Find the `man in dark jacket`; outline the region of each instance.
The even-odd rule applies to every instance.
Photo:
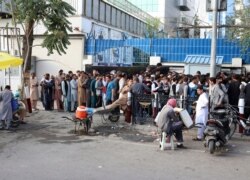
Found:
[[[249,118],[250,114],[250,83],[249,81],[245,88],[245,107],[244,114],[245,118]]]
[[[138,99],[139,98],[143,95],[144,94],[151,92],[151,91],[144,83],[140,83],[138,77],[134,77],[133,80],[133,84],[131,88],[131,91],[134,97],[133,106],[134,110],[133,112],[133,123],[137,123],[138,120],[140,124],[142,124],[144,123],[142,117],[142,109],[139,103]],[[135,118],[136,116],[136,119],[134,119]],[[136,98],[137,96],[138,98]]]
[[[239,80],[238,75],[234,74],[233,73],[232,80],[229,84],[228,90],[228,94],[229,104],[235,107],[236,109],[238,106],[238,104],[240,92],[240,84]]]

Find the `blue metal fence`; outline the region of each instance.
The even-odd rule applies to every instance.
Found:
[[[96,55],[104,51],[112,48],[123,47],[130,47],[139,49],[145,53],[152,56],[156,55],[161,57],[162,62],[183,63],[186,56],[189,55],[210,55],[211,43],[211,39],[136,39],[114,40],[102,40],[88,39],[86,42],[86,55]],[[223,56],[223,64],[227,64],[231,63],[232,58],[240,57],[243,59],[243,63],[250,64],[250,58],[248,55],[249,51],[245,53],[242,52],[240,45],[236,42],[231,41],[226,39],[217,39],[217,56]]]

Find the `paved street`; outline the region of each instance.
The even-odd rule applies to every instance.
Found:
[[[129,126],[123,123],[123,118],[117,126],[110,123],[103,124],[99,115],[94,115],[94,129],[98,132],[87,135],[82,134],[78,135],[74,134],[74,127],[72,122],[60,118],[64,115],[70,116],[66,113],[38,111],[27,118],[28,124],[22,125],[14,132],[0,131],[0,163],[1,161],[0,176],[0,180],[26,180],[61,179],[65,180],[78,179],[148,179],[234,179],[249,179],[250,148],[249,143],[250,137],[240,137],[237,133],[230,142],[223,153],[219,153],[212,155],[206,152],[201,142],[194,142],[191,140],[195,133],[195,129],[184,132],[185,144],[189,149],[170,151],[172,150],[160,151],[158,147],[157,135],[157,128],[149,124],[143,125]]]

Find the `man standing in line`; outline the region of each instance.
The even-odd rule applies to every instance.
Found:
[[[75,111],[77,107],[77,99],[78,101],[77,93],[78,95],[77,88],[78,84],[77,83],[77,79],[76,81],[77,77],[76,74],[73,74],[72,76],[72,80],[70,81],[71,93],[71,111]]]
[[[151,88],[150,90],[145,84],[139,82],[139,81],[138,77],[134,77],[133,80],[133,84],[131,88],[131,91],[134,96],[143,96],[143,94],[150,92],[151,92]],[[144,123],[142,118],[139,117],[142,117],[142,110],[140,105],[138,101],[133,101],[133,103],[134,111],[132,111],[133,113],[133,120],[132,118],[133,123],[137,123],[137,121],[139,121],[140,124],[143,124]],[[136,119],[140,119],[138,120]]]
[[[240,84],[241,84],[239,80],[239,75],[233,74],[232,76],[232,80],[229,84],[228,91],[227,90],[229,100],[229,104],[233,106],[234,108],[238,108],[238,104],[240,92]]]
[[[61,84],[63,72],[63,70],[60,70],[58,76],[56,76],[55,81],[55,99],[57,106],[58,111],[62,111],[63,110],[62,95]]]
[[[246,86],[244,90],[245,94],[245,104],[244,115],[246,119],[250,120],[249,117],[250,119],[250,81],[249,81]]]
[[[7,131],[10,127],[11,122],[13,115],[11,103],[11,99],[13,98],[13,93],[12,95],[11,89],[9,85],[7,85],[4,90],[0,94],[0,129],[7,129]]]
[[[38,110],[37,108],[38,92],[38,81],[35,73],[33,72],[31,73],[30,82],[30,97],[32,105],[33,110]]]
[[[114,86],[114,81],[111,80],[111,76],[109,75],[107,75],[106,78],[107,85],[106,94],[106,105],[108,105],[112,103],[112,90]]]
[[[201,141],[203,138],[203,133],[205,129],[208,118],[208,103],[209,103],[207,94],[204,92],[203,87],[202,85],[199,85],[197,89],[197,93],[199,96],[196,106],[196,113],[195,124],[198,124],[199,128],[198,127],[197,137],[192,140],[196,141]]]
[[[81,71],[80,74],[79,78],[77,80],[78,90],[77,88],[78,92],[78,106],[82,106],[82,105],[86,106],[86,86],[87,76],[84,71]]]
[[[43,104],[46,111],[49,111],[53,109],[51,109],[52,105],[51,107],[52,97],[52,88],[53,84],[51,82],[50,78],[50,74],[46,73],[45,76],[44,80],[39,84],[42,86],[42,90]]]
[[[65,113],[66,111],[70,112],[71,110],[71,93],[70,80],[70,76],[67,74],[65,78],[66,79],[62,81],[62,89],[63,95],[64,109]]]

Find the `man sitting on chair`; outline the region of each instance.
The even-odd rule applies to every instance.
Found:
[[[183,144],[183,138],[182,129],[183,125],[182,121],[180,121],[175,113],[174,108],[175,108],[177,103],[176,100],[177,99],[169,99],[167,103],[162,109],[159,113],[157,124],[161,131],[166,133],[169,139],[170,136],[174,134],[177,140],[177,148],[186,148]]]

